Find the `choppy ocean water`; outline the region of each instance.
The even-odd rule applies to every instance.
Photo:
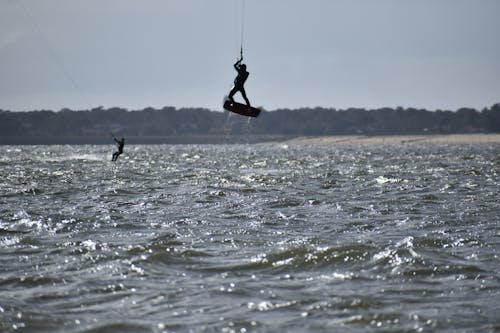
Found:
[[[110,161],[113,146],[0,146],[0,332],[409,332],[500,332],[500,145],[302,145],[297,146],[275,145],[187,145],[127,146],[116,164]]]

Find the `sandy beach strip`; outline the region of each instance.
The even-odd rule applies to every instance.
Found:
[[[402,135],[380,136],[366,136],[360,135],[338,136],[327,136],[299,137],[281,143],[296,145],[305,144],[410,144],[414,143],[423,144],[473,144],[496,143],[500,143],[500,134],[450,134],[448,135]]]

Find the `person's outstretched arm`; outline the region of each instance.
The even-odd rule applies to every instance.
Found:
[[[239,71],[239,66],[241,62],[243,59],[244,58],[241,58],[233,65],[236,71]]]

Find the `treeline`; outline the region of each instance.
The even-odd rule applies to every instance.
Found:
[[[200,108],[181,108],[165,107],[161,109],[148,108],[141,110],[130,111],[122,108],[96,109],[75,111],[64,109],[56,112],[47,110],[24,112],[13,112],[0,110],[0,137],[104,137],[112,133],[132,137],[177,137],[239,135],[274,135],[297,136],[346,135],[352,134],[367,135],[419,134],[493,133],[500,133],[500,103],[480,111],[468,108],[464,108],[454,111],[432,111],[410,108],[385,108],[370,110],[354,108],[343,110],[321,108],[283,109],[268,112],[264,111],[257,119],[251,119],[227,112],[212,111]]]

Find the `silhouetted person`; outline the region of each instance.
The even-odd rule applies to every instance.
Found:
[[[235,93],[239,91],[243,97],[247,105],[250,106],[250,103],[246,95],[245,89],[244,88],[244,84],[247,79],[249,75],[249,73],[246,69],[246,65],[241,63],[243,59],[243,57],[242,57],[233,65],[238,74],[234,81],[234,86],[231,90],[228,97],[231,102],[235,102],[234,101],[233,97]]]
[[[114,153],[113,153],[112,157],[112,161],[116,161],[119,155],[121,155],[123,152],[123,148],[125,144],[125,140],[123,137],[119,140],[114,137],[113,138],[117,145],[118,149],[118,151]]]

